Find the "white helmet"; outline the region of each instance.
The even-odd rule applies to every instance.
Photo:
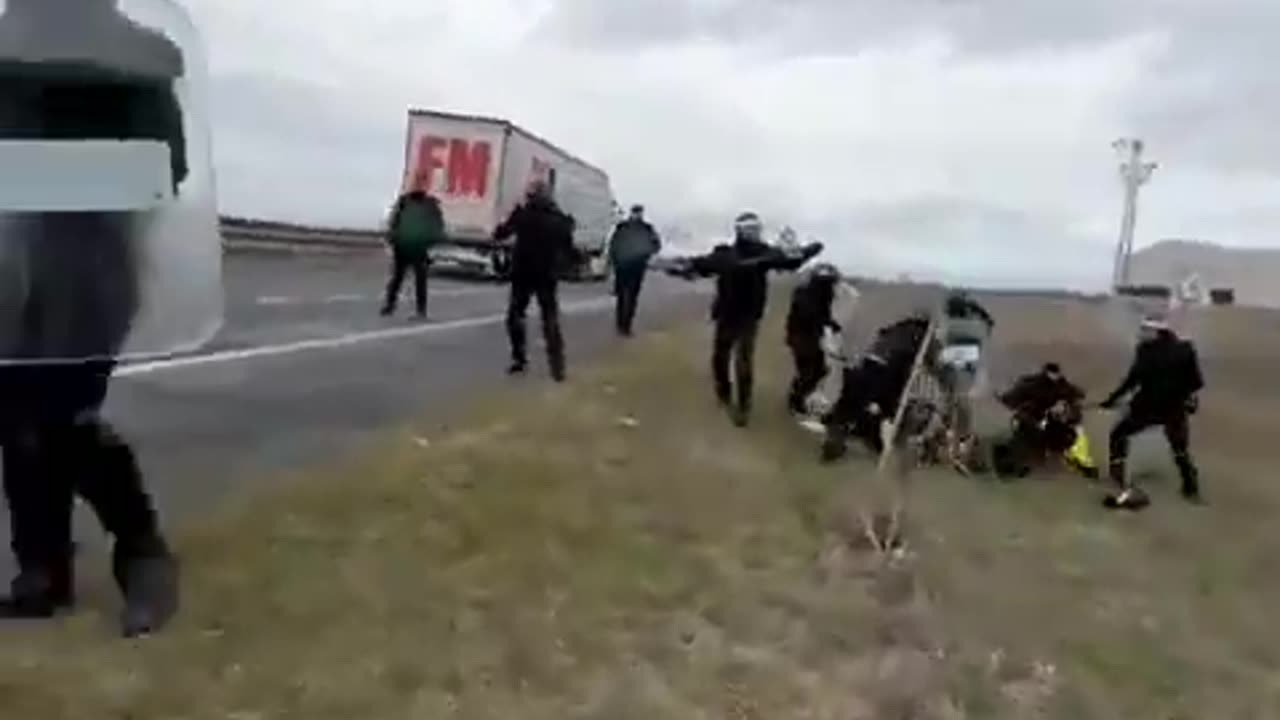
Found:
[[[735,237],[755,240],[759,240],[763,235],[763,223],[755,212],[746,211],[738,215],[734,222]]]
[[[811,277],[819,279],[827,279],[835,281],[841,279],[841,273],[833,264],[824,262],[815,265],[811,271]]]

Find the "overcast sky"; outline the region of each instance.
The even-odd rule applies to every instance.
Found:
[[[727,231],[733,214],[749,208],[828,242],[832,254],[852,268],[996,283],[1105,285],[1122,201],[1112,139],[1140,134],[1161,166],[1142,196],[1139,245],[1165,237],[1192,237],[1233,245],[1264,245],[1280,236],[1280,95],[1271,74],[1280,63],[1280,2],[1273,0],[450,0],[187,0],[209,47],[218,186],[225,212],[315,223],[367,226],[379,221],[399,183],[407,106],[504,116],[608,169],[621,202],[643,201],[658,222],[685,221],[703,236]]]

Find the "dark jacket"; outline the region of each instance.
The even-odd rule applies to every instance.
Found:
[[[1085,393],[1078,387],[1063,377],[1055,380],[1044,373],[1034,373],[1021,376],[1009,390],[1000,395],[998,399],[1018,417],[1032,420],[1037,422],[1045,418],[1051,409],[1060,402],[1066,403],[1070,415],[1062,420],[1073,425],[1080,421],[1081,405]]]
[[[1195,347],[1192,343],[1166,332],[1139,344],[1129,371],[1119,387],[1110,395],[1104,405],[1111,406],[1136,389],[1130,404],[1131,412],[1160,415],[1185,411],[1192,396],[1205,386]]]
[[[419,199],[405,193],[398,199],[392,213],[388,230],[388,241],[392,248],[398,252],[417,257],[425,256],[431,247],[444,239],[445,233],[445,221],[439,201],[434,197],[426,195]]]
[[[834,299],[836,278],[811,278],[806,282],[798,285],[793,292],[786,324],[786,337],[789,345],[815,347],[819,345],[824,330],[829,327],[836,331],[842,330],[831,314]]]
[[[695,274],[716,278],[716,294],[712,306],[712,318],[718,322],[758,321],[762,316],[767,302],[768,282],[767,276],[770,271],[794,271],[822,250],[820,242],[808,246],[800,256],[792,256],[763,242],[738,239],[733,245],[723,244],[718,246],[709,254],[690,259],[689,266]]]
[[[609,261],[615,267],[623,265],[644,263],[661,250],[661,242],[657,231],[645,220],[627,219],[617,225],[610,239],[609,246]]]
[[[840,423],[853,423],[867,412],[871,403],[879,405],[879,417],[893,417],[907,388],[916,355],[929,329],[929,320],[925,318],[906,318],[879,329],[868,351],[855,366],[846,369],[840,396],[831,417]],[[941,349],[935,339],[926,353],[926,363]]]
[[[515,241],[512,256],[511,273],[513,280],[548,280],[556,277],[560,269],[573,260],[577,254],[573,241],[573,218],[562,211],[552,200],[534,197],[515,207],[508,218],[498,226],[494,233],[495,240],[504,240],[514,235]]]
[[[904,366],[909,371],[920,348],[920,344],[929,330],[929,320],[925,318],[909,317],[879,329],[868,351],[868,355],[886,364],[893,366]],[[941,349],[939,344],[935,338],[926,354],[925,363],[933,363]]]

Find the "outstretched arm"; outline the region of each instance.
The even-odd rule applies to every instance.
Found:
[[[730,270],[735,264],[735,259],[731,251],[726,247],[718,247],[709,254],[689,258],[687,264],[691,272],[701,277],[709,277],[721,274]]]
[[[792,256],[778,249],[772,249],[761,261],[768,269],[787,272],[794,272],[811,259],[821,253],[824,248],[823,243],[812,243],[804,248],[799,256]]]
[[[1142,358],[1140,350],[1138,354],[1134,359],[1123,381],[1101,404],[1103,408],[1109,408],[1115,405],[1128,394],[1137,389],[1140,384],[1140,370]]]
[[[515,228],[518,222],[523,209],[522,206],[516,206],[511,212],[506,219],[497,226],[492,234],[495,240],[502,241],[508,239],[515,233]]]

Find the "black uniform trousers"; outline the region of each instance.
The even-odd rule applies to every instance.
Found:
[[[525,319],[531,301],[536,298],[539,308],[544,338],[547,350],[549,363],[553,373],[563,373],[565,364],[565,351],[561,327],[558,297],[558,280],[552,275],[516,275],[512,277],[506,321],[513,363],[522,366],[527,364],[527,339]]]
[[[1184,408],[1161,409],[1137,407],[1131,407],[1112,429],[1109,438],[1109,462],[1111,479],[1121,486],[1128,486],[1126,466],[1130,440],[1134,435],[1157,426],[1162,428],[1180,474],[1183,495],[1194,495],[1199,493],[1199,482],[1198,471],[1190,452],[1190,440],[1189,415]]]
[[[406,274],[411,271],[413,275],[416,313],[421,316],[426,314],[427,300],[428,256],[424,253],[398,250],[393,250],[390,276],[386,289],[382,312],[389,315],[394,312]]]
[[[738,409],[745,412],[750,410],[752,402],[754,353],[759,327],[759,320],[752,317],[728,317],[715,319],[712,358],[712,372],[717,398],[724,404],[736,403]],[[734,391],[736,384],[736,398]]]
[[[631,334],[640,295],[647,270],[647,260],[636,262],[622,263],[614,267],[615,293],[615,318],[617,331],[627,336]]]
[[[165,553],[153,504],[144,487],[142,474],[131,448],[98,413],[111,369],[88,365],[38,372],[31,382],[47,385],[56,383],[73,394],[95,398],[87,407],[72,408],[80,402],[60,403],[57,389],[47,389],[49,400],[58,407],[49,413],[33,412],[7,419],[3,437],[3,485],[11,518],[11,546],[21,574],[42,576],[56,595],[65,596],[71,594],[73,497],[78,494],[91,506],[105,530],[114,537],[117,565],[127,559]]]
[[[788,402],[790,408],[793,412],[802,413],[806,412],[805,399],[815,391],[827,373],[827,364],[825,355],[817,338],[796,338],[789,341],[795,368],[795,375],[791,385]]]

